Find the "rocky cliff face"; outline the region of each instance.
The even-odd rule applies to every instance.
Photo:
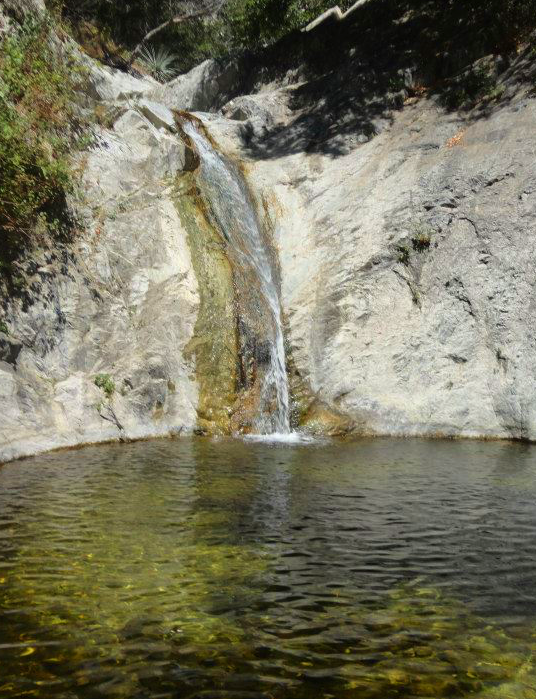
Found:
[[[387,123],[378,125],[378,136],[348,141],[341,153],[304,152],[252,160],[247,175],[264,198],[276,224],[289,343],[296,368],[316,396],[354,419],[359,430],[376,433],[536,438],[535,362],[536,333],[530,319],[536,299],[534,278],[536,219],[536,101],[522,92],[482,116],[463,117],[447,114],[430,100],[410,102]],[[222,138],[223,147],[230,148],[229,140]]]
[[[24,268],[25,287],[19,296],[8,300],[5,310],[7,333],[0,333],[0,392],[3,409],[0,424],[1,458],[7,459],[52,448],[104,440],[178,433],[195,425],[198,396],[192,361],[184,358],[184,350],[193,333],[199,302],[196,283],[185,233],[173,200],[173,178],[185,165],[185,145],[173,134],[173,118],[140,97],[154,86],[99,69],[87,89],[95,96],[104,95],[106,107],[120,114],[112,129],[99,131],[96,147],[83,157],[83,182],[78,200],[73,203],[81,229],[77,244],[61,250],[49,250]],[[94,383],[98,374],[110,379],[108,394]]]
[[[411,97],[373,109],[358,102],[334,116],[332,86],[319,96],[317,83],[304,84],[296,72],[277,82],[260,82],[249,96],[235,71],[208,64],[164,87],[92,66],[85,99],[100,102],[113,126],[98,133],[98,144],[82,160],[84,185],[74,207],[81,225],[76,244],[46,251],[24,269],[26,287],[18,296],[3,300],[6,333],[0,332],[0,459],[5,460],[53,448],[107,440],[192,432],[210,413],[210,389],[199,375],[199,356],[219,367],[217,411],[226,425],[233,410],[236,357],[227,356],[239,350],[233,328],[228,337],[210,338],[206,310],[209,296],[221,305],[220,319],[232,318],[231,276],[221,259],[222,246],[190,206],[196,195],[188,178],[197,163],[177,128],[170,108],[213,110],[199,115],[217,146],[240,163],[262,218],[278,249],[289,368],[294,400],[294,420],[320,432],[353,429],[360,433],[536,438],[536,334],[530,317],[536,301],[534,285],[536,218],[536,102],[529,86],[535,69],[530,57],[523,56],[501,76],[501,99],[464,115],[445,111],[434,99]]]

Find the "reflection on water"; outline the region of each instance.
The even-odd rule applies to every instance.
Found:
[[[46,699],[154,698],[257,699],[381,699],[422,697],[536,699],[536,670],[531,663],[536,646],[536,447],[508,444],[380,440],[300,445],[200,439],[89,448],[10,464],[0,468],[0,698],[35,697]]]

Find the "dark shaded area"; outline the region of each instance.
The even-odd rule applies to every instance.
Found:
[[[44,283],[53,274],[41,268],[40,263],[36,261],[36,252],[44,252],[50,263],[61,266],[61,274],[69,274],[69,268],[72,263],[71,246],[83,227],[83,223],[69,205],[64,192],[60,192],[56,198],[48,202],[39,213],[43,216],[41,225],[37,225],[30,235],[22,235],[16,230],[11,232],[3,230],[0,239],[0,285],[4,290],[2,306],[6,304],[8,299],[21,299],[23,310],[27,310],[42,294]],[[51,291],[48,289],[49,300],[52,301]]]
[[[332,0],[168,0],[131,0],[127,2],[112,2],[108,0],[46,0],[48,7],[62,17],[75,37],[93,57],[120,68],[126,55],[138,46],[139,42],[153,30],[160,29],[146,40],[154,49],[162,48],[173,53],[173,65],[177,72],[186,72],[207,58],[225,58],[244,50],[254,50],[272,44],[293,29],[307,24],[331,6]],[[191,18],[184,22],[165,24],[173,17],[182,14]],[[338,0],[341,8],[346,9],[352,4],[352,0]]]
[[[491,108],[505,97],[499,80],[518,58],[519,48],[528,43],[525,61],[534,63],[536,44],[532,32],[536,26],[536,0],[503,1],[431,2],[424,0],[372,0],[343,21],[329,20],[310,33],[294,32],[262,52],[241,58],[246,77],[237,94],[254,94],[259,83],[282,82],[303,83],[289,94],[289,105],[297,116],[289,125],[269,127],[261,134],[250,131],[245,137],[255,158],[268,158],[299,151],[320,152],[337,156],[378,134],[408,98],[426,95],[448,110],[469,111],[479,104],[483,110]]]
[[[16,362],[23,346],[20,341],[10,337],[7,333],[0,332],[0,361],[6,362],[16,367]]]

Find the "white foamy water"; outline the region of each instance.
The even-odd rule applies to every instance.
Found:
[[[319,438],[299,432],[289,432],[287,433],[255,434],[246,435],[242,438],[246,441],[266,443],[267,444],[280,444],[284,445],[303,444],[318,444],[327,442],[325,438]]]
[[[192,122],[184,120],[183,128],[194,144],[200,159],[200,171],[197,179],[203,195],[209,205],[216,224],[232,248],[234,256],[238,263],[251,272],[258,281],[258,288],[270,322],[263,330],[270,349],[267,368],[262,378],[259,412],[255,421],[255,429],[261,435],[285,435],[291,437],[289,421],[289,393],[287,377],[280,300],[272,258],[263,236],[254,206],[242,176],[238,169],[227,159],[215,150],[204,134]]]

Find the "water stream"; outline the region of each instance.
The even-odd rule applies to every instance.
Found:
[[[259,435],[289,434],[289,394],[286,366],[280,301],[274,256],[271,252],[258,218],[253,201],[239,169],[228,159],[216,151],[208,139],[193,121],[184,120],[183,129],[193,143],[200,159],[200,167],[197,174],[197,182],[214,224],[226,241],[235,272],[235,283],[239,316],[239,327],[245,355],[250,355],[255,378],[249,381],[255,386],[256,398],[256,414],[254,429]]]

